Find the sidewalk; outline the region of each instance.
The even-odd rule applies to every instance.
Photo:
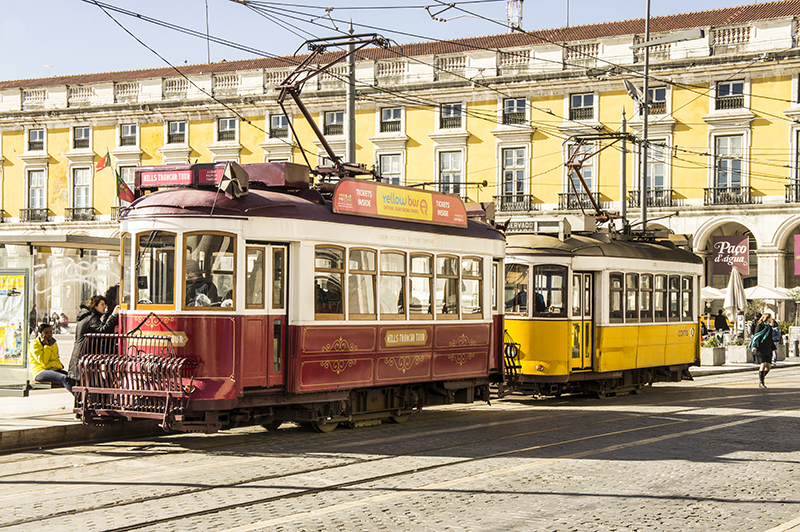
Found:
[[[32,389],[28,397],[0,396],[0,454],[25,450],[46,448],[61,445],[70,445],[139,437],[164,433],[155,422],[118,423],[102,427],[89,427],[74,419],[73,408],[73,396],[63,389]],[[689,368],[694,377],[758,370],[758,366],[754,364],[727,364],[723,366],[706,366]],[[775,368],[800,366],[800,357],[791,357],[778,363]],[[62,361],[67,365],[69,358],[62,355]],[[60,347],[67,343],[72,344],[59,338]]]

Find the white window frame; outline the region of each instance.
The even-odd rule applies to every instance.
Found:
[[[576,92],[567,94],[567,114],[568,120],[579,122],[594,122],[599,120],[597,103],[599,100],[596,92]],[[572,109],[585,109],[590,107],[583,105],[580,107],[573,107],[572,105],[573,97],[580,96],[583,104],[584,96],[592,95],[592,103],[591,107],[592,111],[592,117],[584,119],[571,119],[571,113]]]
[[[292,139],[292,132],[289,118],[282,113],[272,113],[267,115],[267,122],[269,128],[267,132],[267,139]],[[286,122],[285,126],[287,130],[286,136],[278,137],[274,137],[270,134],[273,128],[273,117]]]
[[[26,165],[24,169],[24,187],[27,192],[25,197],[24,208],[30,209],[37,208],[48,208],[48,174],[46,166],[32,165]],[[30,193],[31,189],[30,176],[30,172],[42,172],[43,178],[43,206],[32,207],[30,203],[31,198]]]
[[[140,128],[138,123],[134,122],[119,123],[116,128],[117,147],[122,148],[138,148],[140,143]],[[126,127],[128,128],[132,127],[135,128],[134,135],[127,135],[126,137],[134,136],[134,144],[130,145],[122,145],[123,132]]]
[[[239,121],[234,117],[223,117],[215,119],[214,126],[213,138],[215,139],[215,143],[224,143],[239,142]],[[224,121],[227,126],[233,125],[234,139],[222,140],[219,137],[223,130],[221,127]],[[223,131],[230,131],[230,129],[226,129]]]
[[[529,193],[529,172],[530,166],[529,145],[515,145],[509,144],[498,146],[498,167],[499,171],[498,178],[498,195],[504,197],[515,198],[507,200],[513,202],[524,200]],[[513,166],[515,172],[522,171],[522,191],[516,192],[516,186],[514,192],[507,194],[505,190],[505,151],[512,150],[517,151],[522,150],[523,154],[523,163],[522,167]],[[518,183],[515,177],[511,182]],[[517,200],[518,195],[523,197]],[[515,153],[514,157],[516,160],[517,156]]]
[[[466,113],[467,105],[465,101],[451,101],[447,102],[443,102],[436,106],[435,119],[436,121],[434,130],[439,132],[462,131],[466,129]],[[453,106],[460,106],[459,115],[461,119],[460,127],[456,128],[441,128],[443,109],[446,107],[451,107]]]
[[[93,171],[92,167],[88,167],[75,165],[76,166],[70,166],[70,204],[72,208],[93,208]],[[76,173],[83,170],[88,179],[88,184],[81,186],[86,189],[86,199],[88,203],[87,205],[78,205],[77,202],[78,197],[76,193],[78,185],[76,183]]]
[[[189,144],[189,134],[188,121],[178,119],[180,120],[168,120],[164,122],[164,146],[185,146]],[[172,123],[182,123],[184,131],[184,142],[169,143],[169,136]]]
[[[529,124],[530,118],[530,108],[527,97],[511,97],[509,98],[505,98],[498,100],[498,124],[502,126],[513,127],[517,127]],[[524,113],[524,119],[523,124],[505,124],[504,119],[506,111],[506,102],[515,101],[514,107],[518,109],[518,104],[521,99],[523,104],[522,112]]]
[[[382,168],[382,159],[385,157],[397,157],[398,159],[399,170],[397,175],[399,183],[386,182],[390,184],[397,184],[403,186],[405,185],[405,152],[403,151],[397,152],[387,151],[376,153],[376,161],[381,177],[383,177]]]
[[[740,178],[740,182],[737,187],[742,188],[748,186],[748,182],[745,169],[747,165],[746,158],[746,148],[744,135],[735,133],[729,134],[718,134],[713,137],[714,144],[712,150],[713,172],[711,188],[723,188],[717,181],[718,172],[717,171],[717,162],[719,158],[717,150],[717,144],[718,140],[728,138],[741,138],[741,152],[738,157],[729,157],[730,161],[738,159],[741,161]],[[724,188],[731,188],[735,186],[731,183],[727,183]]]
[[[656,116],[671,116],[672,111],[671,98],[672,94],[672,90],[670,86],[659,86],[655,87],[649,87],[647,91],[651,92],[655,97],[656,91],[664,90],[665,94],[664,98],[665,106],[665,112],[662,114],[656,114]],[[657,101],[651,96],[651,102]],[[651,107],[649,114],[654,114]],[[637,113],[638,111],[638,105],[637,107]]]
[[[735,78],[737,79],[713,80],[709,81],[710,85],[709,90],[709,113],[733,113],[749,111],[751,106],[751,81],[750,77],[745,75],[745,76]],[[743,84],[743,90],[744,102],[743,106],[744,107],[726,110],[717,110],[716,107],[718,87],[720,83],[730,83],[739,82],[740,80]]]
[[[456,194],[453,192],[443,191],[444,184],[442,180],[442,169],[441,171],[442,156],[446,154],[451,154],[458,153],[461,160],[461,167],[459,171],[460,175],[459,187],[461,190],[457,195],[463,199],[467,199],[466,174],[466,149],[450,148],[444,147],[436,151],[436,164],[435,168],[436,172],[436,176],[437,190],[443,193]],[[452,182],[448,185],[452,187]]]
[[[592,171],[591,178],[591,182],[589,188],[592,193],[598,192],[598,182],[599,170],[598,168],[599,158],[597,153],[587,160],[582,168],[582,174],[586,181],[586,177],[584,169],[587,164],[591,167]],[[563,188],[565,193],[575,193],[571,186],[570,181],[572,178],[566,165],[564,169]],[[573,147],[577,147],[577,143],[564,143],[564,163],[568,161]],[[590,152],[596,151],[596,145],[593,143],[585,143],[582,150]],[[578,194],[585,193],[582,187],[576,185]]]
[[[331,115],[337,116],[337,115],[341,114],[342,118],[341,124],[342,126],[342,133],[338,135],[332,134],[327,136],[341,137],[345,135],[345,125],[347,118],[345,111],[341,110],[330,110],[326,111],[321,111],[321,119],[323,134],[325,134],[325,130],[326,126],[339,124],[340,122],[336,121],[329,123],[327,121],[328,116]]]
[[[378,112],[376,114],[376,135],[400,135],[404,134],[405,128],[405,108],[401,106],[396,106],[392,107],[382,107],[378,108]],[[382,132],[381,127],[384,122],[399,122],[399,129],[395,132]],[[383,115],[384,111],[397,111],[399,116],[396,120],[383,121]]]
[[[84,151],[86,150],[90,151],[93,149],[92,142],[92,127],[88,125],[76,125],[70,128],[70,137],[69,142],[70,150],[80,151]],[[85,130],[87,134],[88,138],[88,147],[76,148],[75,143],[77,140],[76,132],[79,130]]]
[[[32,127],[25,129],[25,153],[47,153],[47,127]],[[43,140],[43,146],[42,150],[29,150],[30,142],[30,133],[33,131],[42,131]]]

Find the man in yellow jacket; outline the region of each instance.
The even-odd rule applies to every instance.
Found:
[[[60,384],[72,393],[72,382],[67,376],[59,357],[58,345],[53,337],[53,331],[51,325],[42,322],[38,327],[38,336],[29,344],[28,353],[30,370],[36,382],[43,383],[47,382]]]

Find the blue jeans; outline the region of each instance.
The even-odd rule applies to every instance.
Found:
[[[34,379],[36,382],[43,383],[47,382],[59,384],[65,387],[68,392],[72,393],[72,382],[68,379],[66,370],[43,370],[36,375]]]

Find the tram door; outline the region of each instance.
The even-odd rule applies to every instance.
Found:
[[[572,297],[571,314],[572,334],[572,350],[571,369],[575,370],[586,369],[591,369],[592,363],[593,333],[592,307],[593,299],[593,278],[591,273],[579,272],[574,272],[572,276]]]
[[[243,357],[243,387],[269,387],[280,386],[285,383],[285,356],[287,333],[286,289],[288,250],[287,246],[259,244],[247,242],[246,251],[246,260],[244,276],[245,288],[245,295]]]

